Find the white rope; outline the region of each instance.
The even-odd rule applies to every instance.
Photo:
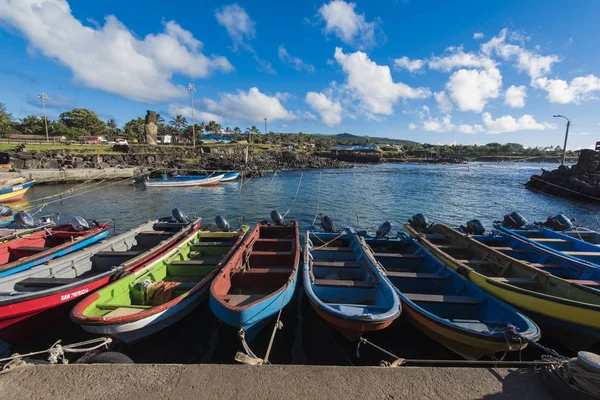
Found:
[[[321,187],[322,172],[320,172],[319,175],[318,191],[317,202],[316,211],[314,219],[312,225],[314,226],[315,223],[319,214],[320,199]]]
[[[303,177],[303,173],[301,173],[301,174],[296,192],[293,198],[290,206],[284,214],[283,217],[284,219],[290,211],[294,204],[298,196],[302,181]]]

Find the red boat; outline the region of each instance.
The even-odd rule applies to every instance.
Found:
[[[190,223],[151,221],[73,254],[4,278],[0,280],[0,338],[14,344],[22,340],[26,334],[30,334],[44,327],[52,320],[72,307],[73,301],[84,295],[94,291],[155,259],[197,231],[200,226],[200,219]]]

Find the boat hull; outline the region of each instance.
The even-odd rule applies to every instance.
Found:
[[[13,202],[21,200],[25,194],[35,182],[34,180],[23,183],[11,186],[0,190],[0,202]]]
[[[211,177],[195,180],[169,180],[143,181],[144,187],[161,187],[165,188],[170,187],[198,187],[217,186],[224,176],[223,174]]]

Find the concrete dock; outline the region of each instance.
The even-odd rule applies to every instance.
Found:
[[[18,399],[145,399],[240,399],[291,399],[306,398],[315,400],[354,399],[547,399],[552,396],[544,387],[537,372],[533,369],[399,367],[395,368],[373,367],[305,366],[261,366],[200,364],[188,365],[175,364],[99,365],[74,365],[25,366],[0,374],[0,398],[7,400]]]

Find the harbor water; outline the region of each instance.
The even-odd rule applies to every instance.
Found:
[[[139,188],[127,183],[90,183],[83,185],[51,185],[33,187],[19,206],[42,215],[57,215],[62,221],[75,214],[100,222],[109,222],[118,234],[151,218],[168,215],[176,206],[191,216],[196,215],[203,218],[203,224],[211,224],[216,214],[227,218],[233,227],[268,219],[271,210],[276,209],[288,219],[298,219],[301,227],[311,226],[321,213],[329,215],[338,227],[349,226],[375,231],[382,222],[389,220],[397,230],[414,213],[423,213],[433,222],[442,222],[453,225],[464,224],[468,219],[479,218],[487,228],[511,211],[518,211],[530,221],[543,221],[549,216],[561,213],[576,219],[577,224],[598,230],[596,206],[588,203],[578,203],[526,190],[524,185],[531,175],[540,173],[540,168],[552,169],[555,165],[519,163],[473,163],[461,165],[382,164],[338,170],[314,170],[271,173],[264,177],[222,184],[216,187],[186,188]],[[206,300],[200,307],[176,324],[133,345],[120,345],[118,349],[139,363],[231,363],[236,352],[241,350],[236,331],[215,319]],[[373,365],[387,356],[371,348],[362,347],[357,351],[356,346],[325,324],[312,310],[300,290],[294,300],[285,308],[282,318],[284,328],[277,333],[270,361],[277,363],[351,365]],[[389,328],[366,338],[400,357],[428,359],[460,359],[456,355],[422,334],[401,318]],[[12,350],[20,353],[47,348],[59,339],[68,344],[93,337],[71,322],[66,316],[47,329],[34,335]],[[271,322],[252,344],[252,350],[259,356],[265,352],[273,326]],[[508,359],[540,359],[539,350],[528,348],[520,354],[509,354]],[[541,342],[567,355],[572,354],[544,337]]]

